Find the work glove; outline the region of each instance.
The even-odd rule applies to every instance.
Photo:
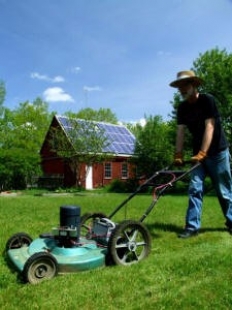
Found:
[[[183,154],[181,152],[177,152],[176,154],[175,152],[174,159],[174,165],[179,166],[183,165],[184,163],[183,158]]]
[[[191,156],[191,161],[194,162],[199,162],[203,161],[206,157],[207,156],[206,152],[202,151],[199,151],[198,154],[192,157]]]

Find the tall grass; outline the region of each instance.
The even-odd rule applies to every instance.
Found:
[[[20,282],[15,271],[11,270],[5,261],[4,248],[7,240],[14,233],[24,231],[36,239],[41,232],[47,232],[59,223],[59,207],[63,205],[77,205],[81,207],[82,214],[89,211],[109,213],[128,196],[120,194],[97,194],[91,193],[82,195],[56,196],[39,196],[21,195],[17,197],[0,197],[0,218],[1,236],[0,243],[2,255],[0,259],[0,309],[41,309],[45,310],[56,309],[82,309],[86,310],[99,309],[204,309],[232,309],[232,291],[231,287],[232,279],[232,238],[224,228],[224,221],[216,197],[205,197],[201,232],[198,237],[194,237],[186,240],[178,239],[177,235],[183,227],[187,200],[186,196],[168,196],[161,197],[154,209],[145,222],[152,237],[152,251],[148,258],[138,264],[127,267],[119,266],[107,267],[79,273],[63,275],[37,285],[25,284]],[[151,201],[151,197],[146,195],[139,195],[127,203],[126,207],[115,215],[114,222],[119,222],[125,218],[139,219]]]

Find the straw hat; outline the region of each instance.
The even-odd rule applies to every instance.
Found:
[[[190,71],[181,71],[177,73],[177,79],[170,83],[169,85],[172,87],[178,88],[184,82],[188,82],[193,83],[196,87],[202,84],[203,82],[203,80],[201,78],[197,77],[193,71],[189,70]]]

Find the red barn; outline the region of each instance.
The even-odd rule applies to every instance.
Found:
[[[116,179],[124,181],[133,177],[134,175],[134,167],[130,160],[134,153],[135,145],[135,137],[125,126],[112,124],[101,122],[95,122],[83,120],[74,120],[81,124],[94,123],[94,130],[101,130],[109,143],[103,148],[102,153],[111,154],[110,158],[102,162],[97,162],[87,167],[86,163],[81,165],[81,174],[86,177],[81,178],[81,186],[87,189],[91,189],[107,185],[113,180]],[[40,178],[41,185],[48,187],[59,187],[57,186],[71,187],[76,186],[76,176],[65,159],[60,156],[52,149],[51,142],[52,133],[54,129],[59,129],[68,140],[71,126],[72,126],[69,117],[59,116],[55,115],[52,121],[46,136],[40,152],[41,158],[41,165],[43,173],[43,177]]]

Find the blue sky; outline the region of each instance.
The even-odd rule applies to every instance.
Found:
[[[110,108],[121,122],[138,121],[146,115],[159,115],[167,120],[172,108],[171,103],[175,90],[168,86],[178,71],[189,69],[198,55],[216,47],[232,52],[232,0],[64,0],[0,0],[0,80],[4,81],[7,93],[5,107],[14,108],[21,102],[32,101],[39,97],[48,102],[50,110],[61,114],[69,110],[76,112],[83,108],[89,107],[94,109]]]

